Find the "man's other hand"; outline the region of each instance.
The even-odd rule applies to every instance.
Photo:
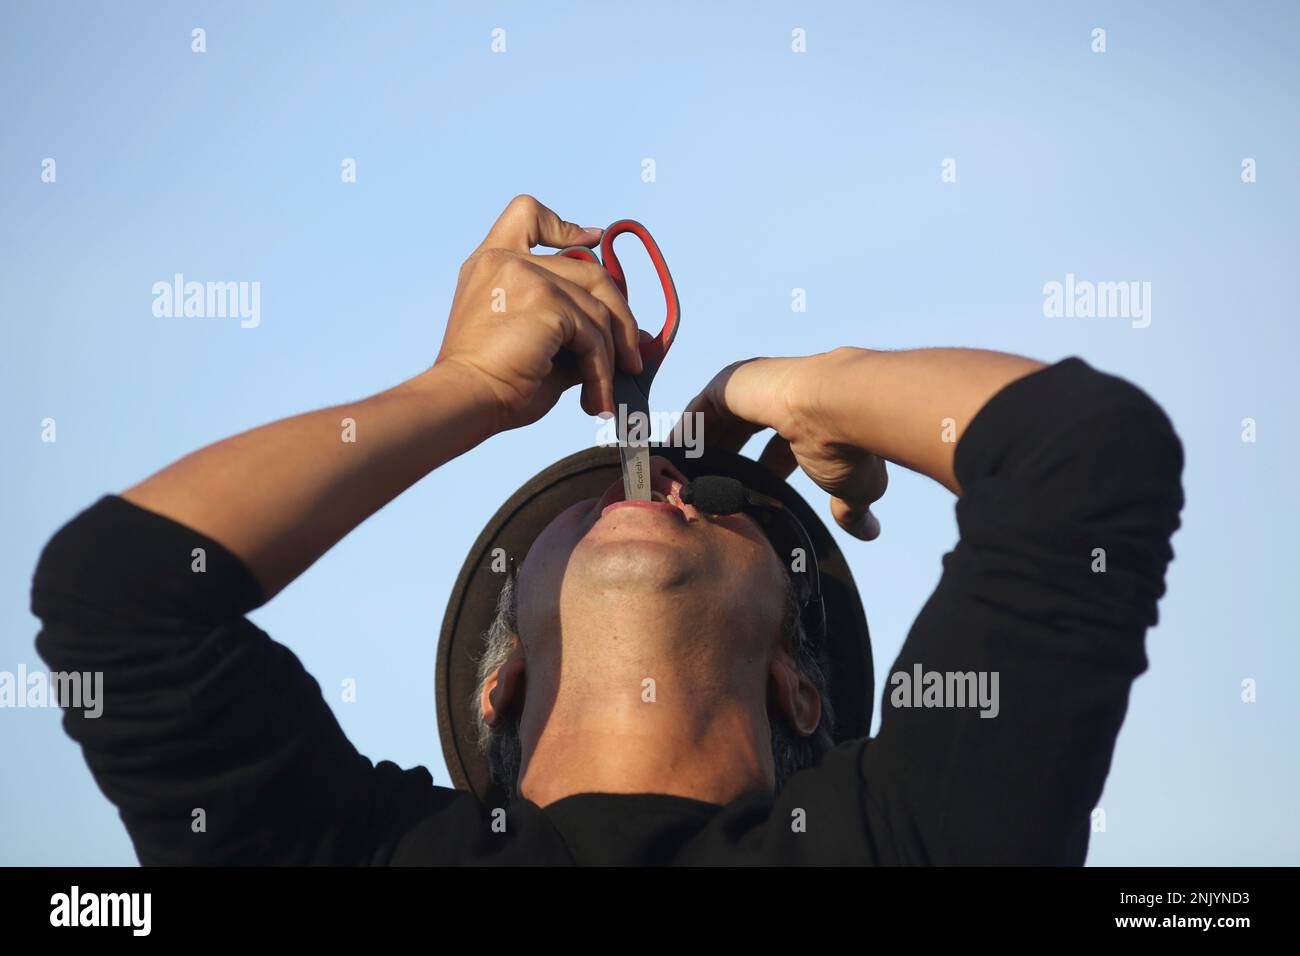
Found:
[[[880,524],[869,507],[883,495],[888,484],[884,460],[872,452],[839,439],[830,429],[831,416],[819,412],[824,389],[848,393],[852,382],[830,374],[833,361],[828,354],[793,358],[756,358],[732,364],[718,373],[688,406],[685,414],[703,413],[706,446],[738,453],[753,435],[767,427],[776,431],[761,453],[760,462],[784,479],[798,466],[818,485],[832,496],[830,511],[842,529],[862,540],[874,540],[880,533]]]

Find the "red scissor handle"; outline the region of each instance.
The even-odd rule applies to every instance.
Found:
[[[680,322],[680,305],[674,282],[658,245],[645,227],[635,220],[623,219],[614,223],[604,231],[600,246],[602,256],[598,259],[593,251],[579,245],[560,250],[559,255],[594,263],[602,264],[626,299],[628,294],[625,274],[613,247],[614,238],[625,233],[632,233],[642,242],[659,277],[666,301],[666,319],[657,336],[640,340],[640,351],[643,361],[644,371],[636,377],[648,395],[650,382],[674,341]]]

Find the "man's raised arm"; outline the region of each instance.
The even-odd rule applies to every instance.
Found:
[[[1139,389],[1073,358],[1052,366],[996,353],[949,349],[894,353],[845,349],[805,359],[764,359],[735,366],[716,377],[692,407],[711,413],[723,441],[741,442],[763,424],[778,428],[764,458],[783,473],[800,464],[832,496],[835,515],[848,531],[866,539],[880,533],[868,507],[885,489],[881,456],[924,472],[958,493],[959,543],[944,559],[941,581],[920,614],[885,681],[880,734],[863,751],[861,784],[867,824],[887,863],[1083,863],[1092,811],[1098,804],[1133,679],[1145,669],[1144,634],[1154,622],[1182,502],[1182,447],[1164,413]]]
[[[529,198],[515,200],[462,270],[441,352],[432,369],[374,398],[281,421],[204,448],[118,496],[106,496],[55,533],[39,560],[32,586],[32,610],[43,621],[36,648],[53,671],[99,676],[94,707],[65,706],[64,727],[82,750],[101,790],[118,807],[142,863],[276,864],[385,862],[386,848],[403,826],[461,797],[432,787],[427,771],[402,771],[390,762],[375,766],[353,749],[302,663],[243,616],[284,587],[352,528],[431,470],[496,432],[535,421],[573,384],[583,383],[583,407],[593,413],[610,407],[613,362],[635,371],[636,327],[624,301],[600,266],[530,253],[532,245],[593,244],[600,232],[571,226]],[[502,289],[509,312],[492,311]]]
[[[528,424],[545,414],[569,386],[582,382],[582,405],[590,414],[612,409],[612,379],[615,362],[628,371],[639,370],[636,323],[612,280],[599,265],[529,251],[535,246],[593,245],[601,231],[573,226],[527,196],[512,201],[481,245],[463,265],[439,359],[431,369],[396,387],[368,399],[278,421],[203,448],[123,493],[126,500],[205,534],[225,545],[253,571],[267,601],[351,530],[427,473],[501,430]]]

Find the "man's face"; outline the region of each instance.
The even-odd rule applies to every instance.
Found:
[[[712,645],[711,651],[754,658],[769,655],[776,648],[787,587],[785,573],[775,552],[755,522],[745,515],[707,516],[680,502],[679,493],[685,479],[665,458],[651,458],[653,502],[624,502],[621,478],[615,480],[601,498],[578,502],[552,521],[534,543],[520,571],[518,600],[520,637],[526,650],[549,649],[551,639],[581,632],[590,640],[592,620],[608,622],[611,640],[641,641],[649,648],[662,636],[691,634]]]
[[[541,804],[582,785],[619,792],[665,792],[727,802],[748,788],[770,789],[775,778],[771,710],[776,705],[794,732],[806,736],[815,732],[821,716],[821,694],[783,645],[781,624],[787,608],[789,586],[783,563],[753,519],[741,514],[712,517],[679,502],[684,479],[665,458],[650,460],[654,502],[624,502],[621,477],[600,498],[580,501],[555,518],[534,542],[519,571],[515,594],[519,646],[484,680],[479,703],[487,725],[499,729],[515,713],[523,752],[519,792]],[[641,706],[648,676],[677,706],[647,710]],[[671,768],[688,766],[709,785],[694,790]],[[636,754],[661,754],[651,765],[638,766]]]

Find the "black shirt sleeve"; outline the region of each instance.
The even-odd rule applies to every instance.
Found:
[[[103,676],[101,713],[65,707],[64,728],[81,747],[100,789],[119,809],[142,864],[291,864],[372,862],[385,844],[426,811],[439,796],[425,770],[402,771],[389,762],[375,766],[352,747],[299,659],[243,617],[262,601],[258,582],[238,558],[216,541],[173,521],[110,495],[72,520],[51,539],[40,558],[33,582],[32,608],[42,622],[36,648],[53,672],[100,672]]]
[[[956,450],[960,540],[890,673],[998,673],[997,716],[981,717],[980,707],[898,707],[887,675],[879,737],[843,745],[818,768],[794,776],[776,802],[737,803],[716,834],[717,862],[742,855],[767,862],[992,863],[1082,863],[1086,854],[1090,814],[1100,796],[1132,682],[1145,668],[1144,633],[1155,620],[1182,501],[1182,449],[1165,415],[1143,392],[1074,358],[1020,379],[991,399],[970,424]],[[457,845],[489,833],[474,797],[434,786],[427,771],[372,763],[353,749],[298,658],[244,618],[262,600],[257,582],[239,559],[214,540],[119,498],[107,496],[61,529],[45,548],[35,575],[31,606],[43,623],[36,647],[53,672],[102,672],[102,713],[67,707],[63,719],[104,793],[119,809],[142,863],[257,864],[439,862]],[[540,862],[557,838],[539,823],[520,862]],[[795,816],[808,819],[807,831],[791,836]]]
[[[970,424],[956,449],[955,472],[964,493],[957,506],[960,543],[944,558],[942,580],[917,619],[884,685],[881,733],[862,751],[868,823],[884,860],[902,863],[1081,864],[1086,856],[1091,813],[1100,797],[1133,680],[1145,670],[1144,633],[1155,621],[1182,503],[1182,447],[1165,415],[1142,391],[1120,379],[1098,372],[1079,359],[1069,359],[1012,383],[990,400]],[[903,707],[891,702],[903,685],[890,680],[898,673],[922,672],[998,674],[997,716],[982,717],[977,707]]]

